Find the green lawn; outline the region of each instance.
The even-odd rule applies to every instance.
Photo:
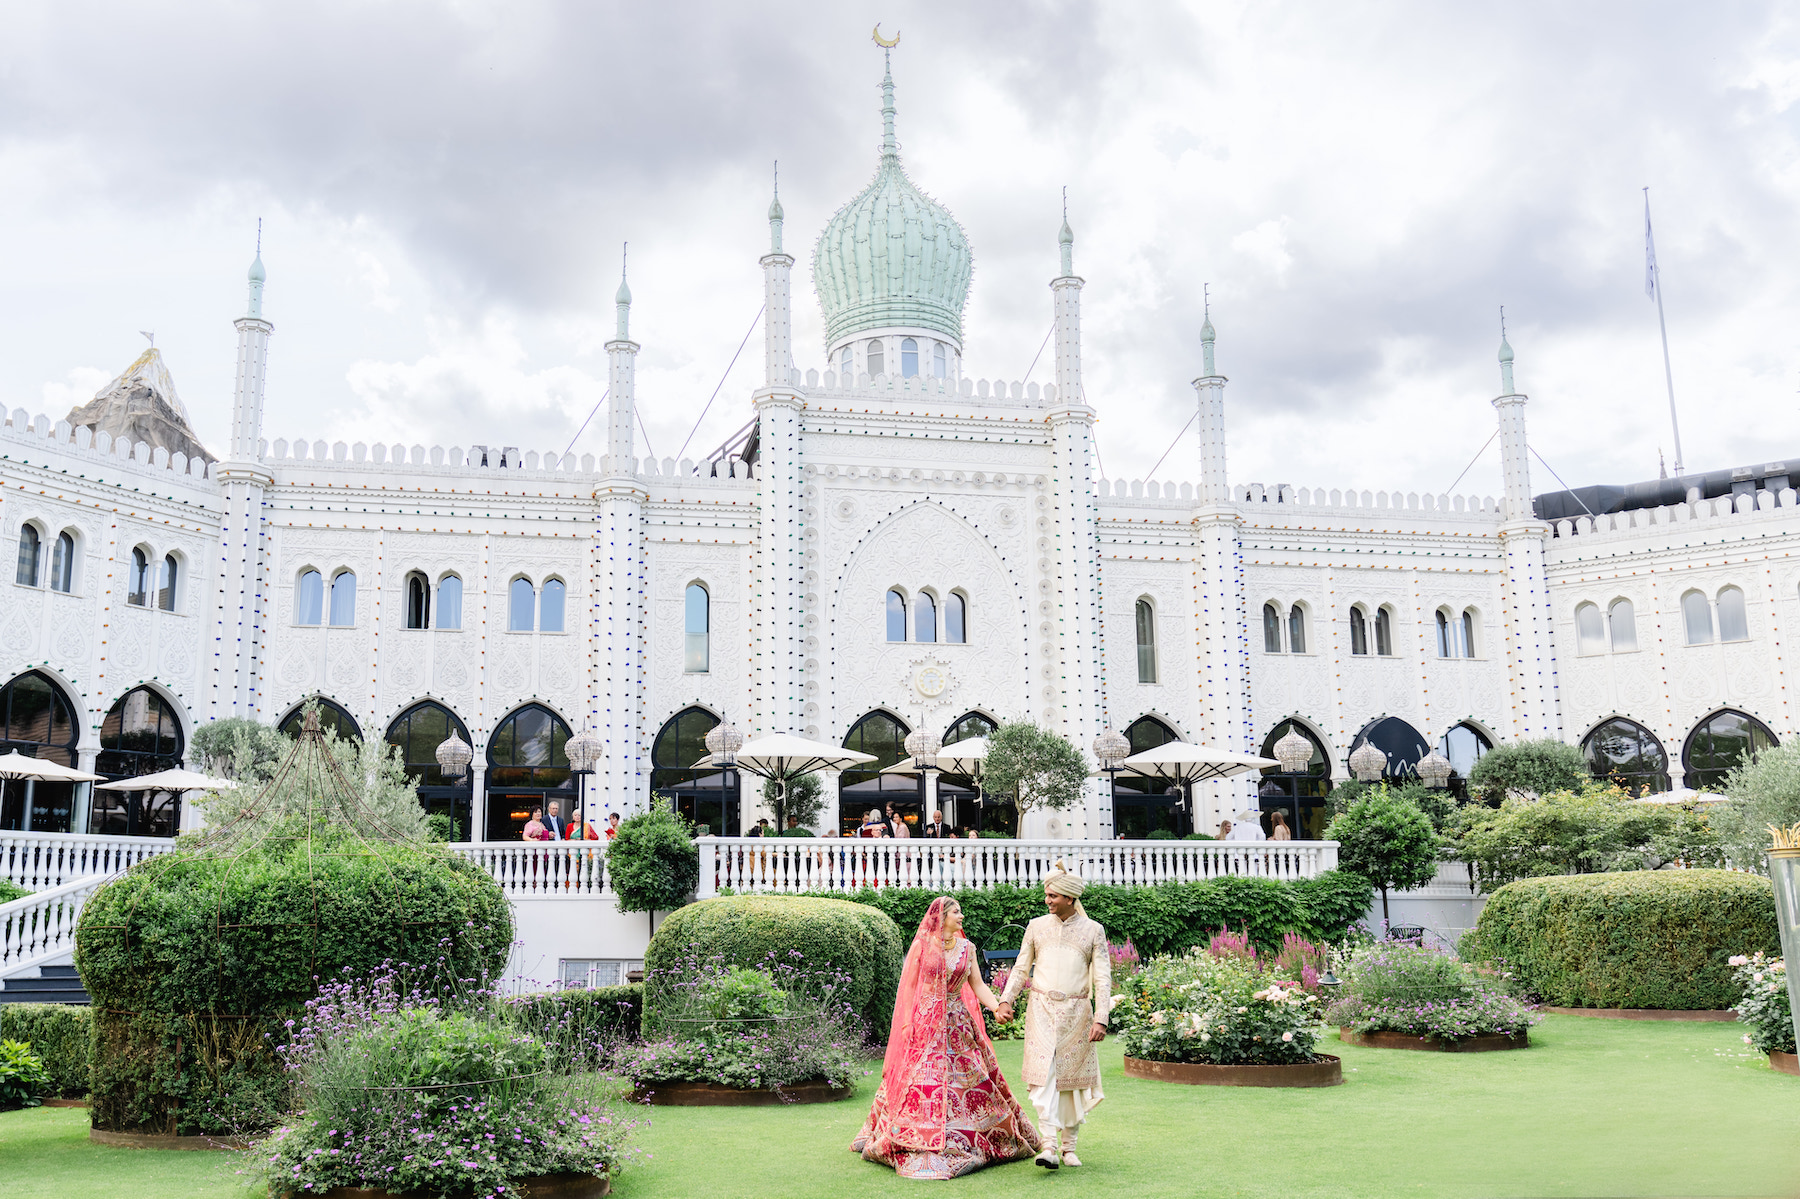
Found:
[[[1345,1058],[1346,1085],[1323,1090],[1193,1088],[1126,1079],[1113,1041],[1102,1047],[1107,1099],[1081,1141],[1084,1169],[1052,1175],[1025,1162],[994,1169],[951,1183],[958,1195],[1011,1195],[1023,1188],[1072,1188],[1092,1195],[1297,1197],[1704,1196],[1800,1196],[1800,1080],[1776,1074],[1742,1045],[1736,1025],[1628,1022],[1551,1016],[1534,1032],[1530,1051],[1464,1056],[1329,1046]],[[650,1158],[620,1177],[614,1193],[625,1199],[800,1199],[917,1194],[919,1187],[847,1152],[873,1091],[872,1077],[846,1103],[756,1109],[656,1108],[638,1143]],[[77,1109],[0,1114],[0,1195],[7,1199],[82,1199],[87,1196],[245,1196],[231,1156],[98,1148],[85,1141],[86,1113]],[[1001,1063],[1016,1078],[1020,1047],[1002,1044]]]

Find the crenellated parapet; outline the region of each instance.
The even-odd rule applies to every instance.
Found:
[[[1798,498],[1795,489],[1787,488],[1778,492],[1763,490],[1740,495],[1696,500],[1677,504],[1555,521],[1551,527],[1555,539],[1590,539],[1642,535],[1648,530],[1700,522],[1726,521],[1778,510],[1794,510]]]
[[[210,480],[207,461],[198,457],[191,459],[179,451],[171,455],[166,449],[124,438],[115,441],[107,432],[95,433],[86,426],[72,426],[66,421],[54,421],[42,414],[33,417],[23,408],[13,411],[0,430],[0,436],[10,443],[49,448],[93,456],[97,465],[104,461],[109,468],[120,467],[136,472],[185,476],[190,480]]]

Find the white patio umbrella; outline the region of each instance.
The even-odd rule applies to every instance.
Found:
[[[1252,771],[1281,765],[1277,760],[1250,754],[1176,741],[1167,743],[1128,757],[1120,763],[1119,771],[1173,782],[1190,783],[1227,778]]]
[[[15,750],[0,757],[0,778],[62,782],[99,781],[103,776],[67,767],[52,761],[28,757]]]
[[[177,768],[101,784],[95,789],[121,792],[152,791],[233,790],[239,786],[233,780],[212,778],[196,772]]]
[[[980,777],[989,748],[987,737],[971,737],[943,747],[937,758],[938,769],[947,773],[967,775],[973,777]]]
[[[789,734],[772,734],[749,740],[737,751],[731,763],[722,762],[719,754],[708,754],[696,761],[694,767],[728,766],[756,776],[780,781],[785,793],[785,780],[794,776],[828,770],[843,770],[875,761],[877,756]]]
[[[1704,804],[1729,802],[1730,797],[1722,794],[1695,790],[1687,787],[1680,787],[1667,792],[1648,795],[1641,798],[1635,802],[1672,805],[1688,803]]]

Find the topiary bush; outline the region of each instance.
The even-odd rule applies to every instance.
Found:
[[[1765,878],[1723,870],[1669,870],[1522,879],[1495,891],[1461,948],[1464,957],[1505,967],[1531,993],[1553,1006],[1710,1010],[1729,1009],[1740,993],[1729,962],[1733,954],[1779,951],[1773,892]]]
[[[28,1042],[34,1055],[40,1058],[50,1081],[50,1097],[79,1098],[88,1094],[90,1086],[92,1008],[74,1005],[21,1003],[0,1006],[0,1039]]]
[[[368,843],[338,828],[314,825],[272,834],[227,856],[189,845],[146,862],[96,892],[80,914],[75,962],[94,1003],[92,1118],[94,1128],[193,1135],[240,1134],[269,1128],[286,1105],[288,1083],[276,1057],[288,1025],[324,979],[367,974],[385,962],[410,963],[414,974],[448,985],[471,979],[478,986],[501,970],[511,948],[513,922],[505,895],[487,872],[428,843]]]
[[[905,942],[899,929],[883,914],[842,899],[758,895],[715,898],[683,907],[666,917],[645,952],[644,1024],[647,1035],[658,1028],[659,1004],[666,1008],[676,980],[696,963],[763,969],[771,954],[799,961],[817,970],[842,973],[850,979],[848,1002],[877,1038],[885,1037],[889,1027]]]

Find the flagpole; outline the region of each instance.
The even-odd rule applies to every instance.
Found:
[[[1646,236],[1649,279],[1658,307],[1659,327],[1665,364],[1665,376],[1668,394],[1674,441],[1675,463],[1675,475],[1679,479],[1683,473],[1683,456],[1679,432],[1679,425],[1672,380],[1672,372],[1663,307],[1662,289],[1660,283],[1660,270],[1655,258],[1647,187],[1644,187],[1645,206]]]

